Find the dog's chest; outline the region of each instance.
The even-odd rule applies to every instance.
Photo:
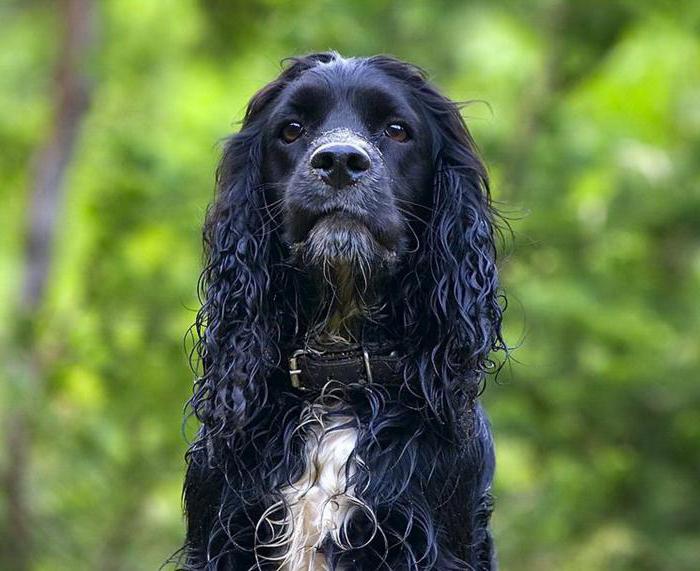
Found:
[[[302,419],[300,429],[305,439],[305,471],[295,482],[281,490],[286,502],[284,533],[286,537],[282,570],[291,571],[310,570],[319,571],[327,569],[325,558],[318,550],[328,537],[342,548],[344,535],[343,530],[353,506],[357,501],[354,497],[352,486],[348,486],[348,478],[355,472],[355,462],[351,457],[356,445],[357,431],[348,418],[328,417],[321,408],[312,407],[307,417]]]

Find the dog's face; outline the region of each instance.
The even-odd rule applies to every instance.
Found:
[[[411,225],[420,216],[420,205],[427,201],[433,173],[430,149],[430,133],[419,107],[398,81],[377,69],[348,60],[339,60],[307,70],[280,94],[264,126],[264,178],[269,203],[281,204],[283,240],[292,247],[302,265],[319,266],[326,264],[375,270],[391,268],[406,250],[412,234]]]

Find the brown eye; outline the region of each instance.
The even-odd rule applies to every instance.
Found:
[[[408,133],[405,127],[397,123],[393,123],[386,127],[384,134],[394,140],[400,142],[405,142],[408,138]]]
[[[287,143],[291,143],[298,139],[302,134],[304,130],[302,125],[297,122],[291,122],[284,126],[281,132],[281,138]]]

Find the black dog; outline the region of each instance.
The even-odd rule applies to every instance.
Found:
[[[486,374],[494,365],[488,354],[505,348],[501,334],[502,311],[494,249],[495,213],[490,204],[487,175],[456,104],[441,95],[416,67],[386,56],[344,59],[333,52],[293,58],[277,79],[258,92],[249,104],[241,131],[228,140],[217,173],[217,197],[207,216],[204,234],[206,266],[201,279],[203,306],[197,318],[197,354],[203,366],[190,405],[202,427],[189,451],[185,493],[188,527],[184,569],[324,569],[405,570],[495,569],[494,552],[489,527],[494,456],[490,428],[477,399]]]

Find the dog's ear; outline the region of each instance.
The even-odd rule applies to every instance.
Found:
[[[419,87],[419,99],[425,101],[425,112],[431,127],[433,142],[434,172],[431,215],[421,241],[422,245],[408,264],[412,271],[405,277],[407,298],[405,320],[411,338],[419,352],[417,373],[425,398],[435,412],[451,414],[464,397],[473,398],[480,388],[485,372],[494,366],[489,356],[492,351],[506,348],[501,333],[502,310],[494,240],[495,212],[491,205],[487,173],[457,106],[425,82],[414,80]]]
[[[200,296],[203,302],[194,327],[198,340],[195,356],[201,363],[201,375],[196,382],[190,408],[203,425],[203,431],[210,437],[222,437],[227,440],[254,419],[266,400],[266,376],[278,360],[279,328],[270,307],[270,292],[274,281],[276,246],[273,241],[271,220],[266,213],[262,174],[263,148],[262,135],[266,117],[280,92],[304,71],[324,61],[330,61],[335,54],[314,54],[290,60],[278,78],[261,89],[249,102],[241,131],[227,140],[216,175],[216,197],[207,214],[204,230],[205,267],[200,280]]]

